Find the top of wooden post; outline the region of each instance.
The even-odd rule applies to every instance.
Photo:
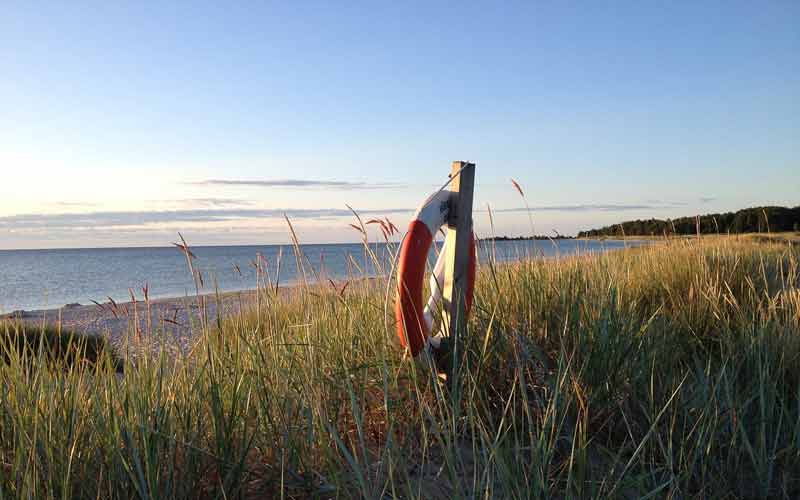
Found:
[[[448,176],[452,179],[450,183],[450,191],[455,194],[451,198],[450,212],[448,218],[448,225],[450,228],[457,229],[457,219],[466,217],[471,224],[474,183],[474,164],[466,161],[453,161],[451,167],[451,172]],[[459,207],[468,207],[468,210],[461,211]],[[466,169],[471,171],[465,173]]]

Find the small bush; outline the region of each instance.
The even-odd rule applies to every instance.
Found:
[[[41,359],[51,366],[61,366],[68,368],[79,366],[95,367],[100,363],[108,361],[118,372],[122,372],[122,362],[114,353],[107,340],[103,336],[77,333],[50,326],[33,325],[9,320],[0,323],[0,358],[7,364],[16,359],[28,364]]]

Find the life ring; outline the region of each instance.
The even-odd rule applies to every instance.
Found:
[[[442,288],[444,284],[445,259],[446,249],[442,247],[429,282],[431,294],[427,303],[423,309],[423,285],[428,255],[435,235],[439,229],[447,223],[450,191],[442,190],[433,194],[419,207],[411,221],[400,251],[395,309],[397,332],[401,345],[409,349],[412,355],[416,356],[430,343],[433,320],[432,312],[442,297]],[[465,300],[467,313],[471,308],[473,298],[476,264],[476,257],[474,233],[470,230],[470,254],[466,295]]]

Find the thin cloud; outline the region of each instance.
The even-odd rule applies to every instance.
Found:
[[[652,199],[650,200],[645,200],[645,203],[649,204],[666,206],[667,207],[682,207],[690,205],[688,202],[682,201],[660,200],[656,199]]]
[[[311,189],[363,190],[372,189],[386,189],[402,187],[404,184],[394,183],[375,183],[325,180],[291,179],[259,180],[221,179],[209,179],[201,181],[187,183],[192,185],[207,186],[231,186],[264,187],[296,188]]]
[[[83,202],[62,201],[58,201],[50,204],[50,205],[55,206],[67,208],[85,208],[97,206],[97,203]]]
[[[702,203],[708,203],[716,200],[718,198],[711,196],[708,196],[704,197],[700,197],[699,200]]]
[[[189,199],[167,200],[163,200],[162,203],[174,203],[188,207],[199,208],[223,208],[228,207],[252,205],[253,201],[235,198],[187,198]]]
[[[530,207],[530,211],[555,212],[579,212],[602,211],[621,211],[644,210],[649,210],[669,208],[670,207],[665,205],[645,204],[578,204],[574,205],[542,206]],[[494,213],[503,213],[524,212],[528,209],[524,207],[515,207],[517,208],[493,209]]]
[[[325,209],[197,209],[150,211],[102,211],[79,213],[41,214],[22,214],[0,217],[0,228],[11,230],[20,229],[48,228],[117,227],[142,226],[151,224],[174,223],[201,223],[261,218],[268,219],[281,218],[285,215],[294,219],[318,219],[328,217],[350,217],[353,213],[346,209],[327,208]],[[410,209],[377,209],[359,210],[358,214],[371,215],[379,215],[408,212]]]
[[[247,206],[254,203],[249,200],[238,198],[204,197],[206,198],[163,199],[161,200],[148,200],[147,203],[162,205],[175,205],[186,208],[226,208]],[[59,201],[48,204],[51,206],[58,207],[65,209],[84,209],[98,207],[98,203],[84,202]]]

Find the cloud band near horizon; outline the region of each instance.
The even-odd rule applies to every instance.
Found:
[[[213,222],[263,218],[268,219],[277,219],[286,216],[292,219],[303,219],[308,220],[352,216],[352,212],[345,208],[299,209],[255,209],[198,208],[192,209],[136,211],[94,211],[74,213],[35,213],[19,214],[0,217],[0,228],[12,230],[21,229],[100,227],[131,226],[141,226],[163,223],[194,223]],[[571,205],[530,207],[530,212],[621,212],[641,210],[655,210],[673,208],[675,206],[648,204],[579,204]],[[361,215],[375,215],[379,216],[412,213],[414,208],[400,208],[356,210]],[[491,209],[495,213],[523,213],[528,210],[523,207]],[[485,213],[488,209],[476,206],[475,213]]]

